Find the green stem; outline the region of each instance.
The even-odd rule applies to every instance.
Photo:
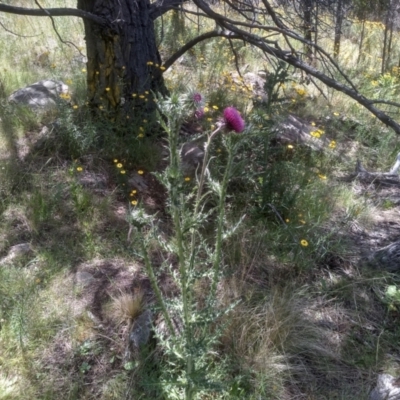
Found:
[[[216,135],[216,134],[225,126],[221,124],[214,132],[212,132],[207,141],[205,145],[205,152],[203,160],[202,168],[199,181],[199,185],[197,194],[196,199],[194,214],[196,215],[197,214],[203,187],[205,179],[205,172],[207,167],[209,151],[209,148],[212,140]]]
[[[172,336],[175,336],[175,331],[167,309],[157,282],[157,280],[152,267],[146,248],[142,232],[140,232],[140,239],[141,251],[143,255],[145,264],[146,271],[148,275],[154,292],[156,296],[158,302],[160,306],[169,330]]]
[[[219,275],[220,267],[222,256],[222,237],[224,228],[225,210],[225,203],[227,188],[228,183],[233,162],[233,153],[232,140],[229,135],[227,138],[228,159],[222,184],[218,207],[218,214],[217,229],[216,242],[214,256],[214,260],[212,269],[214,273],[212,280],[209,298],[209,304],[212,304],[214,300]]]
[[[177,248],[179,267],[180,282],[182,293],[183,319],[184,323],[184,331],[187,355],[186,362],[186,368],[187,384],[185,390],[185,398],[188,400],[192,399],[193,390],[193,386],[191,382],[191,377],[194,370],[194,361],[192,353],[193,347],[193,343],[192,330],[190,318],[191,318],[190,312],[192,303],[191,293],[189,289],[189,279],[190,273],[187,269],[188,264],[184,244],[184,239],[182,229],[182,224],[181,217],[183,200],[176,185],[176,177],[180,177],[179,156],[177,146],[177,132],[170,130],[170,172],[175,179],[171,183],[169,187],[170,207],[174,225]]]

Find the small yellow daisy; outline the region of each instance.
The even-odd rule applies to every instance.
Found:
[[[121,170],[120,172],[121,174],[125,174],[127,172],[125,170]]]
[[[187,182],[188,182],[192,179],[190,177],[186,177],[183,179]]]
[[[118,159],[114,159],[114,161],[113,159],[114,163],[118,163]]]
[[[79,172],[82,172],[83,170],[84,169],[80,166],[75,169]]]
[[[160,69],[161,71],[165,71],[166,68],[164,66],[160,66]]]
[[[214,105],[212,107],[214,110],[218,110],[219,109],[218,106]]]
[[[117,165],[117,168],[122,168],[123,166],[123,164],[121,163],[117,163],[116,167]]]
[[[138,138],[143,138],[144,136],[144,134],[143,133],[139,133],[138,136]]]
[[[294,146],[290,144],[288,145],[287,146],[288,149],[293,149],[294,147]]]
[[[152,66],[153,64],[153,62],[152,61],[148,61],[147,64],[148,66]]]
[[[138,201],[136,200],[132,200],[131,203],[132,205],[136,206],[138,203]]]
[[[138,174],[141,175],[145,174],[144,173],[144,171],[142,170],[138,170]]]
[[[300,243],[303,247],[307,247],[308,245],[308,244],[307,240],[303,239],[300,241]]]
[[[73,109],[78,109],[78,105],[73,105]]]
[[[334,149],[336,146],[336,142],[335,141],[331,141],[329,145],[329,149],[330,148]]]

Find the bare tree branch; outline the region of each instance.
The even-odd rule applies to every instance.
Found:
[[[175,9],[181,5],[185,2],[189,1],[187,0],[157,0],[157,1],[151,4],[150,17],[154,20],[157,18],[161,16],[170,10]]]
[[[71,8],[57,8],[35,9],[20,7],[11,6],[0,3],[0,12],[4,12],[14,14],[21,15],[45,17],[52,16],[52,17],[67,16],[73,16],[81,18],[90,20],[98,24],[102,25],[106,25],[107,21],[103,18],[85,11],[77,9]]]
[[[58,31],[55,24],[54,18],[50,14],[48,15],[51,20],[53,28],[53,29],[55,32],[61,43],[72,46],[77,50],[81,56],[84,56],[82,52],[79,49],[73,42],[69,41],[64,41]],[[45,12],[45,10],[40,4],[38,0],[34,0],[35,2],[41,10]]]
[[[225,37],[231,39],[241,39],[241,37],[236,35],[222,32],[215,30],[208,32],[203,34],[193,39],[187,43],[183,46],[168,59],[163,65],[167,69],[180,57],[190,49],[200,42],[214,37]]]
[[[393,129],[396,133],[400,135],[400,125],[384,112],[374,106],[375,100],[368,99],[358,91],[346,75],[341,70],[335,61],[322,49],[318,48],[319,53],[324,55],[345,79],[348,85],[342,83],[328,76],[305,62],[291,51],[286,51],[281,49],[277,46],[273,47],[266,42],[263,38],[239,28],[238,26],[248,26],[249,24],[233,21],[215,12],[202,0],[193,0],[197,7],[198,7],[211,18],[216,20],[219,25],[227,30],[232,32],[235,36],[249,43],[267,53],[307,73],[322,82],[327,86],[343,93],[365,107],[382,122]],[[282,33],[284,33],[293,38],[300,41],[305,40],[295,33],[284,30]],[[251,27],[260,28],[259,24]]]

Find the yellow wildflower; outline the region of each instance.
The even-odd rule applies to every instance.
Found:
[[[218,110],[219,109],[218,106],[214,105],[212,107],[214,110]]]
[[[148,66],[152,66],[154,63],[152,61],[148,61],[147,64]]]
[[[290,144],[288,145],[287,146],[288,149],[293,149],[294,147],[294,146]]]
[[[325,180],[328,178],[326,176],[322,174],[318,174],[318,176],[321,180]]]
[[[107,92],[111,90],[109,89],[111,88],[107,87],[105,89]]]
[[[303,239],[300,241],[300,243],[303,247],[307,247],[308,245],[308,244],[307,240]]]
[[[78,109],[78,105],[73,105],[73,109]]]
[[[138,170],[138,174],[141,175],[145,174],[144,173],[144,171],[142,170]]]
[[[82,70],[80,70],[84,73],[88,71],[84,68]]]
[[[80,166],[79,166],[75,169],[79,172],[82,172],[83,170],[84,169]]]
[[[330,148],[334,149],[336,146],[336,142],[333,140],[332,140],[329,145],[329,149]]]
[[[136,200],[132,200],[131,203],[132,205],[136,206],[138,203],[138,201]]]
[[[114,161],[113,159],[114,163],[118,163],[118,159],[114,159]]]
[[[320,133],[317,129],[316,131],[313,131],[309,134],[312,136],[318,138],[322,135]]]
[[[121,174],[125,174],[127,172],[125,170],[121,170],[120,172]]]
[[[164,66],[160,66],[160,70],[163,71],[166,69]]]
[[[143,133],[139,133],[138,136],[138,138],[143,138],[144,136],[144,134]]]
[[[116,166],[118,167],[116,168],[122,168],[123,167],[122,163],[118,163]]]
[[[191,178],[187,176],[187,177],[184,178],[185,181],[188,182],[192,179]]]

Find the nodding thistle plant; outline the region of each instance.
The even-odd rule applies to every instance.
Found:
[[[181,168],[178,134],[182,121],[196,110],[203,99],[200,94],[195,93],[190,103],[186,97],[174,95],[169,99],[159,102],[160,111],[168,118],[167,124],[160,116],[160,122],[168,134],[169,158],[169,165],[163,173],[156,175],[168,191],[167,211],[171,217],[172,226],[170,238],[162,239],[153,218],[146,216],[139,206],[132,213],[130,222],[138,228],[145,267],[155,294],[159,308],[169,332],[158,335],[168,368],[159,368],[162,376],[157,378],[168,398],[187,399],[199,398],[207,392],[212,392],[214,397],[218,391],[229,392],[229,380],[224,372],[225,364],[222,357],[217,357],[217,346],[223,326],[222,317],[231,311],[234,305],[227,308],[218,304],[217,288],[222,276],[222,240],[234,231],[226,230],[225,203],[228,182],[231,174],[233,158],[240,139],[240,135],[234,135],[232,131],[239,133],[244,130],[245,124],[238,111],[232,107],[225,108],[223,117],[217,124],[217,128],[209,134],[205,146],[204,158],[200,175],[192,192],[188,195],[184,175]],[[162,249],[169,254],[161,268],[173,278],[179,288],[179,295],[172,299],[164,296],[157,280],[157,272],[153,268],[148,252],[149,242],[156,236]],[[223,132],[222,141],[226,147],[228,156],[222,183],[212,179],[209,169],[209,149],[211,142],[216,135]],[[202,234],[204,224],[210,224],[208,216],[217,214],[214,238],[209,239]],[[204,206],[211,195],[217,197],[216,208],[210,210]],[[171,259],[178,260],[175,264],[169,263]],[[208,190],[203,193],[205,185]],[[237,387],[237,381],[233,384]]]

